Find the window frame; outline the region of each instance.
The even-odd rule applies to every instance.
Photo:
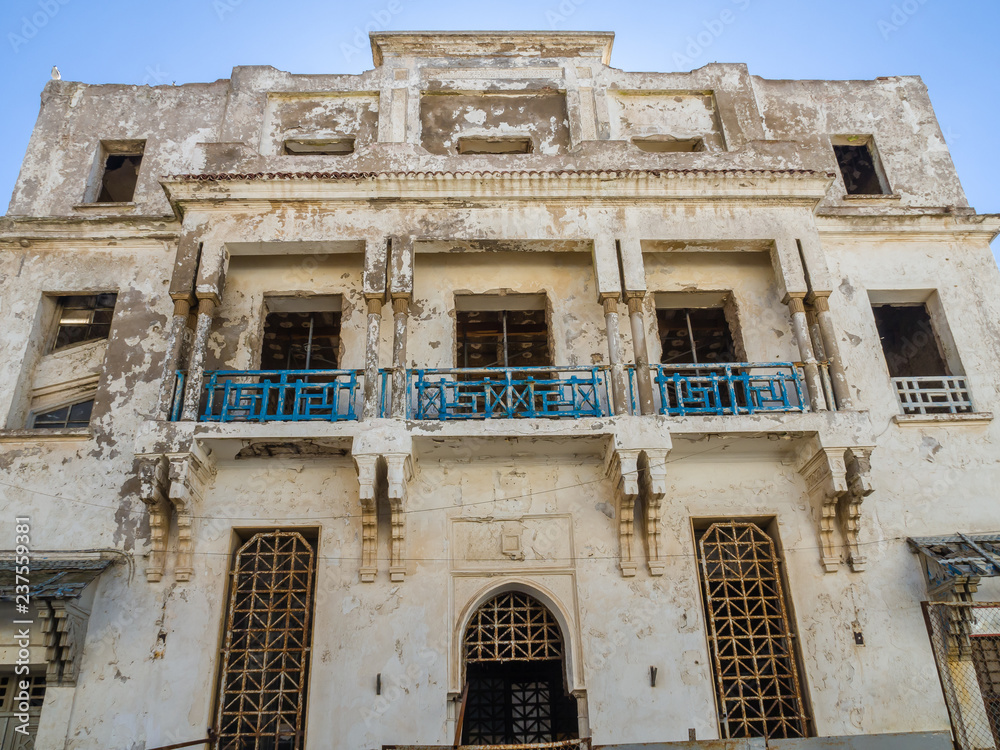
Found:
[[[844,199],[851,200],[861,199],[892,198],[894,194],[873,134],[857,134],[853,135],[831,135],[831,149],[837,169],[837,174],[844,191]],[[881,193],[853,193],[849,192],[840,162],[835,150],[836,146],[866,147],[872,162],[875,175],[881,189]]]
[[[125,140],[100,140],[83,199],[83,203],[87,205],[100,206],[133,205],[140,187],[140,183],[142,164],[145,158],[147,139],[129,139]],[[140,156],[139,170],[136,175],[136,181],[131,198],[127,201],[100,201],[99,198],[103,189],[107,162],[111,156]]]
[[[110,291],[89,291],[69,293],[48,293],[44,295],[54,302],[54,309],[52,322],[49,328],[47,341],[43,351],[44,355],[67,351],[74,348],[101,341],[110,341],[111,328],[114,324],[114,317],[117,310],[119,292],[117,289]],[[114,304],[111,308],[111,318],[107,337],[90,338],[63,345],[57,346],[60,329],[62,328],[61,319],[66,308],[64,300],[75,297],[99,297],[113,294],[115,298]],[[95,306],[92,313],[100,309],[108,309]],[[91,315],[91,322],[85,325],[91,326],[95,325]]]

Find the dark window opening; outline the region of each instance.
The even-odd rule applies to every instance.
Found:
[[[52,410],[35,414],[32,423],[33,428],[47,429],[70,428],[86,428],[90,422],[93,405],[93,399]]]
[[[318,155],[327,156],[348,155],[353,153],[355,149],[355,140],[352,136],[343,138],[325,139],[316,139],[308,140],[304,139],[286,140],[284,144],[285,155]]]
[[[339,362],[341,316],[340,312],[274,312],[267,315],[265,320],[263,345],[261,353],[261,370],[314,370],[337,369]]]
[[[119,153],[108,155],[105,162],[100,191],[97,198],[96,202],[100,203],[111,202],[129,202],[133,200],[139,172],[143,156],[141,152],[129,154]]]
[[[696,534],[698,558],[707,623],[720,726],[723,738],[790,738],[807,736],[808,720],[794,644],[794,639],[779,561],[773,540],[758,524],[729,521],[715,523]]]
[[[95,295],[68,296],[58,297],[58,328],[52,349],[59,349],[63,347],[94,340],[108,339],[117,296],[116,292]]]
[[[700,152],[705,150],[704,140],[700,137],[684,138],[677,138],[666,135],[654,135],[643,137],[632,137],[632,143],[642,151],[652,153]]]
[[[876,157],[869,143],[861,145],[837,145],[833,146],[848,195],[881,195],[886,193],[879,176],[876,164]]]
[[[950,374],[939,349],[930,316],[925,305],[883,305],[873,306],[875,321],[890,376],[894,378],[903,377],[939,376]]]
[[[501,137],[459,137],[458,142],[458,153],[471,155],[480,154],[530,154],[533,150],[533,145],[530,137]]]
[[[457,366],[463,368],[508,367],[543,367],[552,365],[549,350],[547,325],[544,310],[461,311],[457,311]]]
[[[661,345],[661,364],[717,364],[734,362],[736,358],[734,339],[723,308],[678,308],[674,309],[659,309],[656,314]]]

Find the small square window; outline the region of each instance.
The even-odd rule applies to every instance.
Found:
[[[89,192],[89,203],[125,203],[133,201],[145,147],[145,141],[102,142],[99,166],[100,170],[100,180],[94,180]]]
[[[32,428],[39,429],[85,428],[89,425],[93,406],[93,399],[35,414],[32,421]]]
[[[833,147],[846,190],[848,195],[885,195],[890,193],[873,140],[870,136],[841,136],[833,138]]]
[[[108,338],[117,295],[113,292],[94,295],[63,296],[58,298],[58,326],[52,348],[54,350],[84,342]]]

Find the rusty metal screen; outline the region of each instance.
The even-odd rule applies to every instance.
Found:
[[[314,547],[300,533],[276,531],[256,534],[240,547],[233,560],[226,630],[222,655],[221,684],[216,726],[219,750],[301,750],[304,744],[305,705],[308,674],[315,559]]]
[[[994,750],[1000,747],[1000,603],[957,603],[924,603],[925,616],[941,684],[951,720],[956,747],[960,750]]]
[[[725,522],[713,524],[699,536],[698,553],[722,733],[725,738],[790,738],[806,736],[808,723],[794,648],[794,637],[788,616],[778,559],[772,538],[756,523]]]
[[[466,662],[498,662],[561,659],[564,654],[561,633],[558,625],[547,608],[531,596],[518,592],[508,592],[497,596],[483,604],[473,616],[466,630],[464,641]]]

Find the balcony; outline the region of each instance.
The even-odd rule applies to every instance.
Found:
[[[972,413],[974,410],[965,376],[914,376],[892,378],[904,415],[959,414]]]

